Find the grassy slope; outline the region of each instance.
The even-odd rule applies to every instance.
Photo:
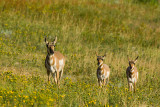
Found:
[[[92,106],[117,105],[122,106],[141,105],[159,105],[160,81],[159,77],[160,73],[158,68],[160,64],[160,29],[159,25],[160,21],[160,7],[140,4],[136,4],[129,2],[123,1],[119,3],[89,0],[61,0],[63,1],[55,0],[54,3],[49,0],[33,1],[28,2],[24,0],[17,0],[10,2],[10,0],[6,0],[4,1],[0,1],[0,57],[1,61],[0,64],[1,69],[0,82],[0,104],[4,106],[9,105],[36,105],[34,106],[43,105],[66,106]],[[58,39],[56,50],[60,51],[67,57],[67,61],[63,78],[60,89],[59,89],[53,84],[47,84],[47,77],[44,62],[46,54],[46,48],[44,42],[44,37],[46,36],[52,41],[56,35]],[[101,56],[107,51],[107,56],[104,62],[111,67],[110,83],[106,87],[101,89],[97,86],[96,71],[97,65],[95,52],[97,51]],[[127,58],[127,54],[133,60],[138,54],[140,57],[137,62],[137,66],[139,70],[139,78],[137,86],[137,93],[133,94],[128,91],[125,71],[128,65]]]

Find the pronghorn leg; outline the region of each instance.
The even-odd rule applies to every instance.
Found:
[[[99,86],[101,87],[101,81],[102,80],[98,79]]]
[[[56,74],[55,73],[52,73],[54,80],[54,81],[57,85],[57,81]]]
[[[60,73],[60,75],[59,79],[60,81],[63,75],[63,68]]]
[[[106,80],[104,78],[103,82],[103,86],[105,86]]]
[[[107,85],[109,82],[109,76],[107,79]]]
[[[51,71],[47,70],[48,79],[48,83],[50,83],[50,72]]]
[[[131,90],[133,93],[133,83],[131,83]]]
[[[59,71],[56,72],[57,79],[57,83],[59,86]]]
[[[132,88],[132,83],[128,83],[129,88],[130,92]]]
[[[136,90],[136,82],[134,82],[134,93]]]

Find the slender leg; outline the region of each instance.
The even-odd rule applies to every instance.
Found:
[[[98,79],[99,86],[101,87],[101,81],[102,80]]]
[[[109,82],[109,77],[108,75],[107,85]]]
[[[131,87],[131,83],[127,83],[129,84],[129,89],[131,92],[132,85]]]
[[[51,71],[47,70],[48,79],[48,83],[50,83],[50,72]]]
[[[63,68],[60,73],[60,75],[59,79],[60,81],[63,75]]]
[[[136,90],[136,82],[134,82],[134,94]]]
[[[98,78],[98,83],[100,87],[100,80]]]
[[[133,93],[133,83],[131,83],[131,90]]]
[[[130,90],[129,80],[128,83],[128,90]]]
[[[57,85],[57,80],[55,72],[53,73],[52,73],[54,80],[54,81]]]
[[[105,86],[106,80],[105,78],[103,81],[103,85]]]
[[[57,79],[57,83],[59,86],[59,71],[56,72]]]

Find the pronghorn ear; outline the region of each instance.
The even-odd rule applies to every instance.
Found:
[[[139,56],[138,55],[134,62],[135,64],[137,60]]]
[[[57,40],[57,36],[56,36],[53,43],[54,43],[54,46],[56,44]]]
[[[128,62],[131,61],[129,60],[129,56],[127,54]]]
[[[45,43],[48,44],[48,42],[45,36]]]
[[[96,56],[98,56],[98,53],[96,51]]]
[[[103,57],[106,57],[106,53],[107,54],[106,52]]]

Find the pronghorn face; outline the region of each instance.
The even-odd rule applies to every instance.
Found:
[[[57,39],[57,36],[53,42],[48,42],[45,37],[45,40],[47,49],[47,53],[50,54],[54,54],[54,50]]]
[[[135,64],[139,56],[134,60],[136,61],[131,60],[130,62],[129,58],[128,58],[130,70],[131,72],[135,72],[134,71]]]
[[[102,63],[103,65],[103,60],[104,60],[103,56],[97,56],[97,61],[99,63],[97,63],[99,67]]]
[[[97,60],[98,64],[97,62],[98,66],[99,66],[103,64],[103,60],[105,59],[106,54],[103,56],[98,56],[96,52],[97,58]]]
[[[53,43],[49,43],[47,44],[46,45],[48,54],[54,54],[54,50],[55,46]]]
[[[129,66],[131,70],[132,72],[133,70],[135,65],[134,61],[129,61]]]

